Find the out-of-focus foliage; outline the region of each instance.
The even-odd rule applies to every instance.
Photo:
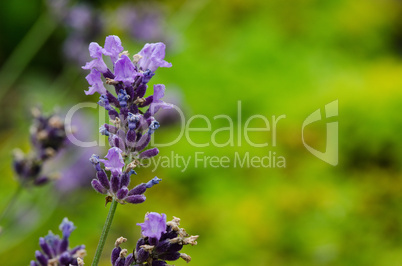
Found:
[[[140,234],[138,225],[148,210],[179,217],[189,233],[200,235],[198,246],[184,249],[193,258],[192,265],[398,265],[402,259],[402,183],[401,166],[402,150],[400,109],[402,100],[402,2],[397,0],[345,0],[239,1],[226,0],[216,1],[201,0],[197,1],[157,1],[166,13],[165,26],[175,34],[168,49],[166,61],[174,63],[171,69],[159,69],[155,79],[169,88],[180,88],[187,118],[200,113],[211,119],[212,131],[229,125],[224,119],[214,119],[215,115],[224,114],[234,118],[234,146],[216,147],[210,142],[212,132],[190,133],[193,142],[211,144],[203,148],[194,147],[184,137],[176,144],[160,149],[160,156],[171,156],[172,152],[192,159],[188,169],[159,167],[154,174],[151,168],[139,169],[135,182],[143,182],[156,175],[164,181],[147,194],[147,202],[138,206],[119,206],[106,247],[102,265],[110,265],[108,257],[115,239],[123,235],[133,247]],[[41,103],[46,110],[58,105],[63,111],[80,102],[97,101],[96,96],[86,97],[82,91],[87,88],[84,71],[76,66],[66,66],[61,51],[66,32],[60,25],[45,43],[13,86],[6,92],[1,91],[0,144],[1,195],[0,208],[4,207],[16,187],[11,168],[11,152],[14,147],[28,149],[29,108]],[[86,188],[64,194],[48,187],[25,192],[12,213],[19,218],[10,229],[12,233],[0,235],[0,261],[7,261],[8,265],[27,265],[38,248],[38,239],[50,229],[54,230],[65,215],[77,225],[77,232],[70,238],[72,245],[85,243],[88,251],[87,264],[91,262],[107,212],[103,197]],[[309,114],[335,99],[339,99],[339,166],[333,167],[315,157],[304,148],[301,138],[302,123]],[[39,1],[18,0],[4,2],[0,12],[0,64],[4,62],[38,17],[48,9]],[[194,157],[196,152],[203,152],[205,156],[229,156],[233,161],[236,152],[253,156],[266,156],[271,152],[286,159],[286,168],[209,167],[195,166]],[[269,142],[269,147],[255,148],[247,144],[242,131],[245,121],[255,113],[268,117],[286,115],[277,125],[276,147],[272,145],[272,132],[249,133],[255,143]],[[306,131],[306,141],[312,146],[325,150],[325,120]],[[142,46],[114,24],[109,34],[118,34],[132,54]],[[180,133],[180,127],[172,126],[158,129],[157,142],[170,141]],[[109,11],[116,9],[114,2],[98,1],[97,9]],[[97,110],[88,109],[84,111],[93,117],[95,124],[98,118]],[[205,121],[199,119],[192,122],[192,127],[205,127]],[[241,101],[242,122],[238,120],[238,101]],[[222,133],[218,138],[221,144],[227,140],[228,134]],[[95,40],[103,46],[104,35]],[[249,126],[263,126],[256,121]],[[239,133],[242,144],[238,146]],[[184,260],[175,265],[185,265]]]

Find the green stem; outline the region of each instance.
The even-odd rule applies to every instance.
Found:
[[[97,266],[100,260],[101,255],[109,232],[110,230],[113,219],[118,203],[114,198],[111,204],[107,218],[104,225],[101,237],[98,244],[94,259],[92,263],[92,266]]]
[[[0,219],[0,226],[3,220],[6,216],[9,211],[10,210],[11,210],[16,201],[18,197],[22,191],[23,186],[22,185],[18,185],[18,186],[12,197],[10,199],[2,213],[1,212]]]
[[[37,53],[49,37],[57,27],[57,24],[45,11],[38,19],[29,31],[7,59],[7,60],[3,65],[0,74],[0,80],[2,84],[2,89],[0,92],[0,100],[11,87],[21,74],[32,59]]]

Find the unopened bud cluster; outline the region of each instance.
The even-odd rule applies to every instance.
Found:
[[[86,254],[85,247],[84,245],[80,245],[70,249],[69,246],[69,238],[71,234],[75,229],[74,224],[65,217],[59,227],[62,232],[62,237],[55,235],[50,231],[48,235],[39,239],[39,244],[42,250],[42,251],[37,250],[35,253],[36,261],[32,260],[30,263],[30,266],[68,266],[72,265],[75,266],[79,266],[83,265],[83,258]]]

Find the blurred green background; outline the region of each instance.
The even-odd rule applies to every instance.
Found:
[[[257,148],[248,145],[242,133],[242,145],[195,147],[183,137],[178,143],[160,149],[160,156],[170,156],[171,152],[187,157],[203,151],[206,156],[228,156],[233,160],[236,152],[253,156],[266,156],[271,151],[286,159],[286,167],[194,167],[194,159],[188,169],[160,167],[153,173],[151,168],[139,169],[132,183],[144,182],[156,175],[164,181],[146,193],[147,201],[140,205],[119,206],[103,255],[102,265],[110,265],[109,256],[116,238],[124,235],[129,240],[123,247],[131,250],[141,234],[137,224],[148,210],[182,218],[183,227],[191,234],[200,234],[199,245],[182,249],[193,258],[192,265],[402,265],[402,177],[401,173],[402,143],[400,136],[402,121],[400,115],[402,100],[402,2],[397,0],[293,0],[289,1],[257,0],[185,1],[129,2],[135,4],[158,6],[164,15],[160,22],[168,48],[166,59],[174,65],[169,69],[159,69],[150,84],[161,83],[166,84],[168,97],[170,91],[180,92],[182,106],[187,119],[200,113],[212,120],[212,131],[228,126],[226,120],[212,119],[217,115],[224,114],[232,117],[237,128],[237,103],[241,100],[243,125],[248,117],[258,114],[268,117],[286,115],[277,125],[276,147],[271,144],[272,132],[250,133],[255,143],[269,142],[269,147]],[[0,90],[1,100],[0,133],[0,209],[4,208],[17,186],[11,167],[11,151],[16,147],[29,151],[30,108],[39,105],[49,112],[57,105],[63,111],[80,102],[97,101],[97,96],[84,96],[86,71],[63,55],[63,44],[73,29],[64,26],[51,11],[49,4],[38,0],[3,1],[0,11]],[[13,225],[0,236],[0,265],[28,265],[38,247],[38,238],[51,230],[56,233],[63,217],[69,217],[78,228],[71,236],[72,245],[86,244],[88,253],[86,264],[91,262],[108,209],[104,205],[104,198],[91,189],[87,186],[63,194],[51,185],[24,192],[7,218]],[[304,119],[313,111],[339,99],[339,164],[334,167],[320,160],[307,151],[302,143],[301,130]],[[121,29],[119,23],[108,22],[104,31],[88,30],[101,46],[106,35],[119,34],[126,50],[133,54],[147,41],[137,39]],[[306,142],[313,147],[325,151],[325,120],[306,129]],[[88,1],[102,16],[115,15],[123,1]],[[158,142],[173,140],[181,130],[178,125],[160,127],[155,136]],[[93,122],[92,139],[98,140],[98,111],[87,109],[86,114]],[[191,133],[192,140],[199,143],[210,142],[212,132]],[[192,127],[206,127],[205,122],[200,119],[193,121]],[[222,144],[229,136],[223,132],[219,139]],[[176,261],[174,265],[185,265],[185,261]],[[262,126],[261,120],[250,126]],[[236,129],[234,136],[237,141],[239,133]]]

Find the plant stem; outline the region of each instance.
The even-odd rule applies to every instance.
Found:
[[[118,203],[114,198],[111,204],[107,218],[104,225],[101,237],[98,244],[94,259],[92,263],[92,266],[97,266],[99,262],[106,240],[110,229],[117,206]]]
[[[22,185],[18,185],[18,186],[14,193],[10,199],[2,213],[1,212],[0,219],[0,225],[5,217],[16,201],[18,197],[22,191],[23,186]]]

